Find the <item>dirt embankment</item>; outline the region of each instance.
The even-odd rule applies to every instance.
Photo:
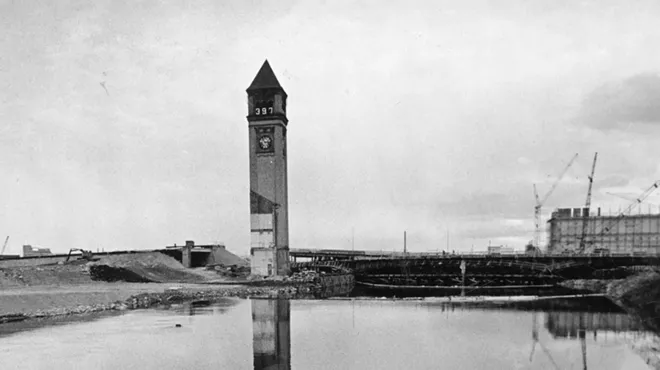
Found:
[[[311,281],[291,282],[287,285],[265,286],[196,285],[192,284],[173,287],[162,284],[135,284],[125,283],[98,285],[89,285],[74,287],[42,290],[20,289],[0,293],[0,324],[8,322],[21,321],[32,318],[45,318],[78,314],[84,314],[105,311],[147,308],[158,305],[167,305],[186,301],[211,302],[227,297],[258,297],[295,299],[306,298],[325,298],[331,296],[348,294],[353,286],[353,276],[338,274],[320,277]],[[27,301],[27,305],[15,306],[22,301]],[[107,289],[112,285],[116,289]]]
[[[99,281],[112,282],[116,281],[133,282],[182,283],[198,283],[227,280],[213,271],[207,271],[203,269],[186,269],[176,259],[157,252],[102,256],[98,261],[91,262],[79,260],[49,265],[17,267],[11,268],[0,268],[0,288],[5,289],[17,288],[29,286],[61,286],[91,284]]]
[[[608,297],[631,313],[639,317],[645,326],[656,333],[660,333],[660,273],[656,272],[645,272],[625,279],[614,281],[608,284],[607,291]],[[660,341],[657,337],[650,339],[637,341],[632,344],[633,349],[641,355],[652,368],[660,369]]]
[[[6,268],[0,268],[0,316],[12,314],[23,315],[41,315],[45,312],[58,312],[62,314],[82,312],[117,301],[122,301],[135,294],[161,292],[174,284],[181,286],[230,280],[214,271],[209,271],[202,269],[185,269],[176,259],[157,252],[105,256],[97,261],[78,260],[60,264]],[[203,289],[206,285],[198,285],[196,289]]]
[[[85,262],[75,262],[70,264],[60,265],[50,265],[4,268],[0,269],[0,286],[3,290],[28,286],[35,286],[84,284],[92,282]]]
[[[0,323],[23,320],[30,318],[48,317],[113,310],[120,310],[195,299],[213,300],[221,297],[274,296],[289,298],[321,298],[349,293],[354,283],[353,275],[342,271],[300,271],[287,278],[245,281],[242,274],[249,271],[249,267],[217,265],[210,269],[185,269],[176,259],[157,252],[105,256],[98,261],[90,262],[82,260],[61,264],[0,269]],[[211,283],[223,283],[218,286]]]
[[[622,279],[610,280],[600,280],[596,279],[580,280],[570,280],[562,282],[561,286],[577,290],[598,293],[603,293],[611,300],[644,320],[646,326],[660,334],[660,272],[656,269],[647,269]]]
[[[198,269],[193,270],[184,268],[183,265],[173,258],[157,252],[150,253],[141,253],[118,255],[109,255],[96,262],[90,263],[87,266],[92,280],[101,281],[151,282],[167,282],[198,283],[208,281],[212,279],[215,275],[205,274]]]
[[[611,282],[607,288],[607,296],[620,305],[629,309],[642,318],[646,326],[660,334],[660,273],[656,272],[646,272],[621,280]]]

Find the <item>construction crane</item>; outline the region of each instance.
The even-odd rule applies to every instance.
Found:
[[[587,219],[589,216],[589,207],[590,209],[592,191],[593,181],[598,153],[596,152],[594,156],[593,165],[592,163],[591,173],[588,178],[589,182],[587,196],[585,204],[585,209],[583,210],[582,231],[579,248],[579,253],[583,252],[585,248],[585,241],[587,229],[588,220]]]
[[[636,205],[640,204],[651,194],[660,186],[660,179],[652,184],[649,188],[642,193],[623,211],[606,225],[602,227],[600,231],[597,233],[600,237],[601,241],[604,234],[609,233],[613,227],[617,226],[620,221],[627,216],[630,212]]]
[[[71,248],[69,252],[65,261],[66,262],[68,262],[72,255],[72,252],[78,251],[82,252],[81,253],[79,260],[86,260],[90,261],[94,260],[93,255],[93,253],[90,249],[90,251],[77,248]]]
[[[621,195],[622,194],[617,194],[609,192],[606,192],[606,194],[613,196],[629,201],[634,201],[635,199],[634,197],[630,197]],[[659,205],[655,203],[645,202],[647,205],[656,207],[660,206],[660,205]]]
[[[535,198],[536,202],[535,209],[535,222],[534,243],[534,247],[539,248],[540,234],[540,224],[539,226],[541,210],[544,204],[554,191],[561,180],[577,158],[578,154],[576,153],[572,158],[553,184],[550,189],[542,199],[539,196],[537,191],[536,184],[533,185]]]
[[[538,329],[539,325],[538,323],[537,312],[532,312],[532,337],[533,343],[530,355],[529,361],[532,362],[536,344],[538,344],[545,353],[547,357],[550,361],[555,369],[559,370],[560,368],[548,350],[539,340]]]
[[[9,238],[9,236],[7,236],[3,245],[2,250],[0,253],[0,255],[4,255],[5,250],[7,246]]]

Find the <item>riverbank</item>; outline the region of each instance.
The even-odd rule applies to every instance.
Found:
[[[660,273],[655,271],[647,271],[629,277],[624,279],[610,280],[569,280],[561,283],[561,286],[572,289],[585,292],[605,294],[604,295],[630,313],[640,318],[646,327],[655,332],[660,333]]]
[[[13,322],[36,318],[47,318],[115,310],[119,311],[185,302],[206,302],[211,303],[228,297],[253,298],[317,299],[337,295],[348,294],[352,288],[350,278],[341,276],[330,276],[310,282],[257,286],[193,284],[149,284],[113,283],[75,286],[43,287],[4,290],[0,295],[0,323]]]
[[[644,271],[624,279],[610,280],[573,280],[562,282],[562,287],[588,292],[604,294],[610,300],[638,319],[648,329],[660,335],[660,273],[656,271]],[[630,342],[631,346],[645,361],[651,368],[660,369],[660,338],[653,339],[641,339]]]
[[[148,307],[176,302],[202,300],[211,301],[226,297],[279,297],[292,299],[305,298],[325,298],[338,295],[347,295],[354,287],[354,277],[349,271],[327,267],[311,270],[295,271],[291,276],[268,279],[249,277],[249,270],[241,269],[239,276],[235,276],[235,265],[221,265],[192,269],[184,268],[175,258],[156,252],[131,255],[106,256],[96,261],[79,260],[45,265],[0,268],[0,323],[21,321],[33,318],[43,318]]]
[[[197,302],[201,301],[212,302],[228,297],[246,298],[251,297],[313,298],[317,292],[313,286],[309,285],[269,287],[230,286],[188,285],[144,284],[131,284],[118,283],[106,285],[60,287],[46,290],[41,287],[37,289],[4,291],[0,295],[0,323],[13,322],[36,318],[48,318],[115,310],[119,311],[185,302]]]

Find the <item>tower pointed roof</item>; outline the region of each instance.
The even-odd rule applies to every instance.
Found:
[[[284,91],[276,77],[267,59],[265,61],[259,71],[250,85],[247,89],[248,92],[260,89],[280,89]]]

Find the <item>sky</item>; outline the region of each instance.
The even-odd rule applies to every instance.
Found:
[[[490,244],[521,248],[534,237],[534,183],[543,197],[576,152],[579,156],[543,206],[544,220],[554,208],[584,206],[594,152],[599,152],[591,206],[616,211],[659,179],[660,89],[660,4],[654,1],[416,1],[405,3],[390,1],[130,1],[0,0],[0,195],[0,235],[10,237],[7,253],[19,253],[23,244],[50,248],[57,253],[73,248],[113,250],[154,249],[193,239],[197,244],[222,243],[241,256],[249,253],[249,169],[246,89],[266,58],[288,95],[289,226],[291,248],[401,250],[406,230],[408,251],[483,250]],[[660,191],[648,197],[641,210],[659,212]]]

